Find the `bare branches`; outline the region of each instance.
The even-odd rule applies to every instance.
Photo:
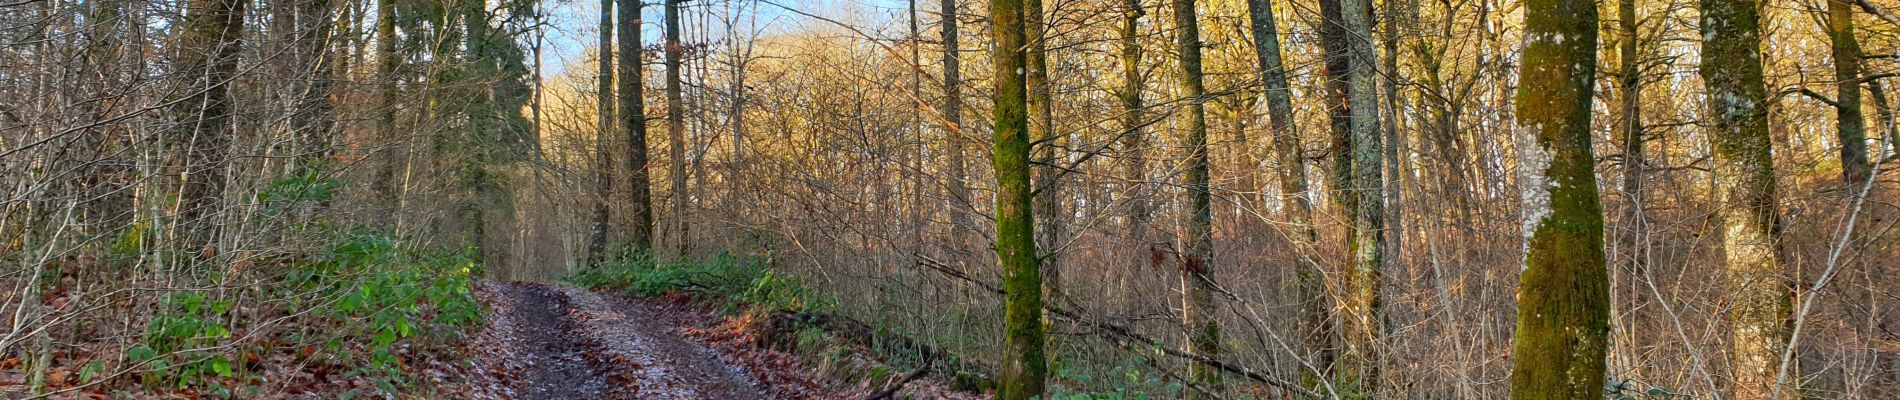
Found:
[[[1123,326],[1091,320],[1081,314],[1053,305],[1046,305],[1045,309],[1053,315],[1088,329],[1100,336],[1123,348],[1133,350],[1153,350],[1169,356],[1241,376],[1251,380],[1308,398],[1318,398],[1323,396],[1289,380],[1277,377],[1248,367],[1223,360],[1206,357],[1172,347],[1160,341],[1135,332],[1131,329]],[[920,254],[914,256],[918,265],[998,295],[1003,294],[1003,290],[995,285],[983,282],[944,263]]]

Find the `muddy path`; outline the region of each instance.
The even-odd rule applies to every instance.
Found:
[[[680,335],[684,317],[654,304],[601,295],[565,285],[484,282],[477,287],[476,296],[491,308],[488,324],[473,339],[472,347],[480,349],[476,362],[500,378],[480,390],[498,398],[521,399],[765,399],[769,391],[744,370],[722,361],[719,353]]]

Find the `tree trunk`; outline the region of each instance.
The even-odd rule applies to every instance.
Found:
[[[1448,197],[1453,207],[1452,217],[1458,221],[1467,220],[1471,213],[1471,197],[1466,152],[1461,139],[1459,101],[1466,96],[1454,91],[1445,80],[1445,62],[1448,55],[1433,51],[1418,51],[1417,56],[1424,72],[1423,87],[1433,95],[1421,97],[1421,103],[1430,102],[1429,129],[1420,135],[1425,136],[1425,143],[1433,148],[1435,157],[1448,170],[1439,172],[1441,179],[1440,196]],[[1432,49],[1448,46],[1454,39],[1455,20],[1447,19],[1438,28],[1438,37],[1443,44],[1436,45]]]
[[[1827,30],[1831,40],[1831,52],[1837,86],[1836,111],[1844,187],[1852,192],[1872,176],[1861,104],[1860,78],[1861,72],[1861,51],[1855,36],[1853,16],[1855,6],[1851,0],[1828,0]]]
[[[596,85],[597,117],[595,140],[595,180],[594,225],[588,249],[588,265],[597,266],[604,261],[608,237],[612,180],[612,155],[609,149],[609,139],[615,133],[614,58],[614,0],[600,0]]]
[[[682,90],[681,71],[684,49],[681,40],[680,3],[687,0],[665,0],[665,50],[667,111],[666,122],[671,144],[669,152],[672,164],[671,176],[676,247],[677,255],[685,256],[690,249],[689,225],[686,217],[688,197],[687,187],[684,116],[685,112]]]
[[[1299,133],[1293,115],[1293,108],[1271,2],[1267,0],[1249,0],[1248,5],[1252,26],[1252,38],[1257,49],[1257,62],[1267,102],[1269,127],[1273,133],[1280,190],[1286,199],[1286,212],[1290,227],[1287,235],[1294,247],[1298,261],[1294,267],[1298,280],[1293,296],[1302,303],[1298,319],[1303,354],[1311,355],[1311,362],[1322,371],[1330,367],[1334,359],[1333,338],[1334,330],[1325,293],[1324,272],[1314,258],[1318,234],[1312,223],[1312,207]],[[1303,374],[1303,384],[1316,390],[1324,376],[1308,369]]]
[[[997,228],[996,251],[1004,282],[1005,332],[1001,372],[995,397],[1004,400],[1019,400],[1043,396],[1047,372],[1040,275],[1035,241],[1032,186],[1030,182],[1030,149],[1025,70],[1027,37],[1024,20],[1026,9],[1022,0],[992,0],[990,9],[996,43],[991,47],[994,66],[994,133],[993,164],[997,185],[995,211]]]
[[[1327,181],[1329,185],[1330,201],[1341,216],[1348,220],[1355,211],[1356,197],[1349,190],[1352,186],[1352,130],[1348,80],[1354,61],[1347,46],[1348,35],[1343,21],[1342,8],[1347,0],[1320,0],[1319,5],[1322,17],[1317,29],[1324,58],[1323,68],[1324,84],[1323,97],[1325,101],[1330,129],[1329,155],[1332,161]]]
[[[947,214],[950,225],[950,236],[955,251],[964,251],[964,236],[971,227],[970,217],[962,211],[970,202],[969,188],[965,184],[968,175],[961,132],[962,111],[958,21],[957,16],[958,9],[956,0],[941,0],[941,33],[944,46],[943,59],[943,72],[944,94],[942,115],[945,120],[945,134],[944,141],[945,151],[948,155],[947,168],[949,172],[945,185],[950,205]]]
[[[1348,269],[1345,274],[1345,301],[1341,308],[1345,314],[1342,326],[1345,339],[1341,380],[1375,397],[1378,392],[1379,361],[1377,343],[1382,334],[1380,290],[1384,265],[1383,167],[1384,155],[1378,113],[1378,95],[1375,85],[1372,66],[1376,64],[1376,55],[1371,44],[1371,0],[1350,0],[1342,3],[1341,20],[1346,32],[1346,53],[1351,59],[1347,85],[1350,116],[1352,172],[1351,193],[1356,194],[1348,249],[1350,253]]]
[[[304,0],[293,25],[300,38],[295,45],[296,67],[301,73],[310,75],[309,82],[299,97],[293,112],[291,125],[299,137],[299,151],[308,154],[300,161],[300,167],[306,167],[324,162],[330,158],[332,145],[330,141],[334,124],[331,118],[333,107],[330,100],[332,80],[336,79],[333,56],[328,45],[333,38],[334,26],[332,16],[337,5],[331,0]]]
[[[377,0],[377,23],[376,27],[378,71],[380,103],[379,133],[386,147],[377,150],[381,159],[372,189],[377,195],[387,210],[394,211],[399,204],[398,190],[403,157],[397,149],[407,147],[407,138],[399,132],[396,124],[399,84],[398,70],[403,61],[398,57],[396,30],[397,7],[394,0]],[[400,218],[392,218],[391,224]]]
[[[1027,107],[1030,118],[1029,132],[1038,162],[1044,166],[1031,169],[1036,172],[1034,188],[1038,223],[1038,248],[1048,253],[1041,256],[1045,300],[1059,304],[1063,297],[1060,288],[1059,254],[1055,253],[1060,245],[1064,227],[1061,183],[1057,177],[1061,175],[1061,170],[1052,166],[1060,164],[1055,143],[1057,137],[1053,124],[1052,105],[1047,67],[1047,29],[1041,0],[1024,0],[1024,26],[1028,42],[1026,84],[1028,95]]]
[[[1779,244],[1779,231],[1776,190],[1768,130],[1768,97],[1761,65],[1759,3],[1754,0],[1701,0],[1703,49],[1700,73],[1707,87],[1708,120],[1713,121],[1714,178],[1724,234],[1723,243],[1732,298],[1730,305],[1732,360],[1735,379],[1733,399],[1767,399],[1776,391],[1788,399],[1794,391],[1775,388],[1780,359],[1788,344],[1791,321],[1792,281],[1783,270]]]
[[[1646,289],[1636,284],[1636,279],[1646,276],[1646,258],[1648,254],[1646,200],[1644,182],[1646,166],[1645,141],[1641,112],[1642,68],[1639,58],[1635,0],[1618,0],[1618,45],[1619,57],[1618,86],[1620,90],[1619,109],[1621,117],[1618,128],[1623,148],[1623,167],[1622,190],[1626,201],[1624,222],[1628,228],[1617,230],[1621,233],[1620,248],[1624,251],[1622,267],[1611,270],[1620,276],[1613,278],[1612,305],[1614,312],[1630,310],[1622,331],[1627,334],[1615,343],[1623,350],[1617,353],[1622,366],[1633,366],[1636,350],[1632,339],[1634,331],[1632,322],[1638,319],[1637,314],[1644,308]]]
[[[921,39],[918,4],[918,0],[907,0],[907,10],[909,27],[910,67],[909,94],[915,99],[916,108],[908,122],[910,147],[906,153],[907,166],[911,175],[909,180],[910,190],[905,210],[908,250],[914,254],[921,254],[925,240],[926,221],[923,207],[929,175],[925,173],[926,138],[924,132],[924,121],[928,106],[923,97],[922,86],[924,72],[921,57]],[[735,160],[743,160],[737,142],[743,135],[743,130],[734,122]],[[742,96],[735,99],[734,118],[742,118],[742,111],[737,108],[744,101]],[[736,67],[736,80],[743,81],[743,67]],[[735,86],[735,90],[739,90],[742,86]]]
[[[1189,200],[1183,220],[1186,233],[1182,240],[1184,251],[1181,268],[1184,298],[1182,315],[1183,323],[1188,329],[1188,347],[1191,352],[1209,358],[1218,358],[1220,353],[1219,342],[1220,328],[1215,318],[1218,314],[1211,268],[1212,255],[1211,208],[1204,87],[1201,54],[1201,43],[1195,0],[1172,0],[1182,74],[1180,82],[1182,95],[1187,99],[1182,122],[1185,131],[1182,140],[1186,170],[1182,182]],[[1220,372],[1200,366],[1190,366],[1189,378],[1213,389],[1220,386]]]
[[[652,251],[654,225],[646,125],[645,121],[641,18],[642,2],[638,0],[618,0],[619,9],[618,22],[618,49],[620,62],[618,66],[618,113],[620,128],[627,138],[628,156],[624,167],[630,203],[628,209],[630,226],[626,231],[626,241],[637,251]]]
[[[1120,44],[1123,87],[1120,93],[1122,135],[1120,139],[1124,154],[1123,177],[1127,187],[1122,190],[1127,197],[1127,229],[1132,242],[1138,245],[1136,257],[1145,260],[1149,257],[1148,226],[1150,219],[1150,202],[1144,189],[1146,178],[1144,160],[1142,153],[1146,138],[1143,133],[1143,103],[1141,95],[1144,85],[1140,64],[1142,57],[1142,48],[1138,41],[1140,19],[1145,12],[1139,0],[1123,0],[1123,18],[1119,40]]]
[[[1867,84],[1871,96],[1876,108],[1881,126],[1887,136],[1889,156],[1900,155],[1900,126],[1896,126],[1897,119],[1894,110],[1885,94],[1882,86],[1878,80],[1870,80]]]
[[[1404,80],[1398,65],[1398,39],[1401,34],[1401,25],[1407,17],[1405,4],[1413,0],[1388,0],[1381,4],[1384,28],[1381,37],[1385,56],[1381,61],[1381,68],[1375,73],[1382,96],[1380,109],[1385,113],[1381,121],[1380,131],[1383,136],[1382,174],[1390,178],[1379,182],[1382,189],[1383,238],[1381,259],[1393,264],[1395,269],[1404,270],[1402,253],[1404,233],[1401,197],[1403,180],[1399,151],[1404,148],[1404,138],[1400,131],[1403,120],[1398,106],[1401,99],[1398,87]]]
[[[187,251],[207,256],[216,255],[218,248],[219,224],[214,220],[219,217],[229,161],[227,156],[233,131],[229,82],[235,78],[242,43],[247,2],[239,0],[193,0],[189,3],[176,66],[192,82],[186,91],[187,97],[177,102],[177,113],[185,143],[179,200],[179,218],[186,234],[183,242]]]
[[[1609,283],[1603,251],[1603,223],[1591,148],[1591,109],[1595,78],[1598,23],[1596,3],[1588,0],[1532,0],[1526,4],[1526,40],[1516,102],[1519,167],[1525,241],[1524,266],[1520,278],[1511,381],[1512,399],[1579,399],[1603,396],[1609,312]]]

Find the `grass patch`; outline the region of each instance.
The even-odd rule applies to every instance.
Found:
[[[768,259],[753,257],[740,257],[727,253],[704,259],[660,260],[642,253],[624,252],[599,266],[590,267],[564,278],[569,283],[592,290],[619,291],[645,297],[674,292],[690,293],[719,302],[728,313],[748,307],[774,311],[828,311],[834,308],[834,302],[812,290],[800,280],[777,272]]]

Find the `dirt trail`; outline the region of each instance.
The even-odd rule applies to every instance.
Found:
[[[478,285],[476,296],[493,309],[488,325],[475,338],[474,346],[483,350],[477,362],[491,365],[502,378],[487,390],[498,397],[520,399],[767,399],[759,383],[744,371],[721,360],[718,353],[680,336],[676,330],[687,322],[650,304],[607,297],[573,287],[542,284],[489,282]]]

